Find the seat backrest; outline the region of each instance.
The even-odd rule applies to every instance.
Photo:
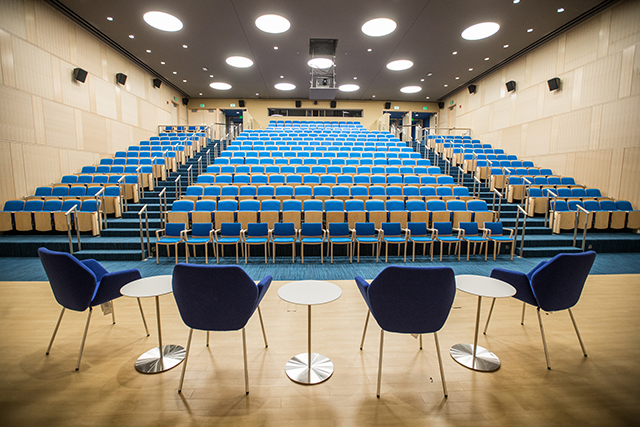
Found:
[[[585,282],[596,257],[596,253],[592,251],[575,254],[559,254],[554,257],[536,271],[531,277],[531,285],[540,308],[546,311],[556,311],[571,308],[578,302]]]
[[[348,223],[330,223],[328,224],[328,228],[329,236],[332,237],[341,237],[348,236],[350,232]]]
[[[370,222],[364,223],[360,222],[356,222],[355,225],[355,231],[356,235],[361,237],[365,236],[366,237],[375,236],[376,232],[375,228],[375,224]]]
[[[260,210],[260,202],[257,200],[243,200],[239,202],[239,211],[249,211],[256,212]]]
[[[451,222],[433,222],[432,227],[438,231],[438,235],[439,237],[444,236],[451,236],[453,233],[453,227]]]
[[[484,228],[490,230],[490,234],[492,237],[495,236],[502,236],[503,234],[503,227],[501,222],[485,222],[484,224]]]
[[[344,203],[340,200],[332,200],[334,199],[325,201],[324,206],[325,212],[336,212],[343,211],[344,209]]]
[[[385,237],[392,236],[400,236],[401,234],[401,224],[397,222],[390,223],[384,222],[380,224],[385,236]]]
[[[249,223],[247,226],[247,230],[246,235],[250,237],[266,237],[268,234],[268,229],[269,223]]]
[[[275,224],[274,222],[273,236],[278,237],[278,236],[283,237],[291,237],[295,236],[295,223],[280,223],[276,222]]]
[[[459,228],[464,230],[464,236],[477,236],[479,233],[478,226],[477,222],[459,222],[458,228],[459,226]]]
[[[322,236],[323,232],[322,225],[321,223],[303,223],[301,227],[300,233],[301,237],[318,237]]]
[[[243,224],[237,223],[222,223],[220,226],[220,234],[221,236],[232,237],[239,237],[242,225]]]
[[[209,237],[210,233],[213,228],[213,224],[210,222],[206,222],[208,223],[193,223],[192,226],[192,233],[191,233],[193,237]]]
[[[269,200],[263,200],[260,204],[260,210],[263,211],[275,211],[279,212],[281,209],[281,202],[278,200],[267,199]]]
[[[367,293],[370,303],[371,313],[384,331],[403,333],[430,333],[439,331],[445,323],[452,306],[456,291],[454,273],[450,267],[420,267],[388,266],[373,281],[369,287]]]
[[[426,236],[427,234],[427,226],[426,222],[407,222],[407,227],[410,231],[410,235],[413,236]]]
[[[467,202],[467,207],[470,211],[479,212],[484,211],[488,211],[488,207],[486,201],[482,200],[471,200]]]

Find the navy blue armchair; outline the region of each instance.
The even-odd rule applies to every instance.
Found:
[[[182,320],[190,328],[185,357],[178,392],[181,392],[189,354],[193,330],[216,331],[231,331],[242,330],[245,385],[245,392],[249,394],[245,325],[257,309],[259,316],[266,348],[268,345],[259,305],[266,293],[272,281],[272,276],[267,276],[256,285],[252,279],[239,266],[212,266],[192,265],[181,263],[174,268],[173,275],[173,292]]]
[[[444,324],[450,312],[456,292],[454,273],[450,267],[418,267],[388,266],[369,284],[359,276],[354,279],[369,309],[366,319],[361,345],[362,350],[370,313],[381,328],[377,391],[377,397],[380,398],[380,393],[384,331],[399,333],[420,335],[420,348],[422,348],[422,334],[433,333],[436,347],[445,398],[448,396],[437,334]]]
[[[66,309],[82,312],[89,310],[75,371],[79,369],[93,307],[113,300],[121,296],[120,289],[128,283],[141,278],[140,272],[136,269],[125,270],[120,272],[110,273],[96,261],[92,259],[80,261],[68,253],[52,251],[42,247],[37,250],[41,261],[48,278],[56,301],[63,307],[46,352],[47,356],[50,351],[64,313]],[[138,301],[144,325],[147,330],[146,322],[139,300]],[[112,304],[112,320],[115,325],[115,315]]]
[[[585,358],[587,354],[571,309],[579,300],[586,280],[596,257],[596,253],[592,251],[575,254],[558,254],[550,260],[541,262],[527,274],[519,272],[496,268],[492,270],[491,277],[504,281],[512,285],[516,290],[515,298],[523,302],[523,307],[521,324],[524,325],[524,319],[526,304],[529,304],[537,308],[538,317],[547,365],[547,369],[551,369],[546,341],[540,311],[553,312],[563,310],[568,310]],[[495,302],[494,298],[485,327],[484,333],[486,333]]]

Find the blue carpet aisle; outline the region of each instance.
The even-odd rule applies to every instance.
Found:
[[[490,259],[486,262],[477,256],[476,260],[447,261],[439,262],[435,257],[433,262],[403,262],[402,257],[389,257],[389,263],[371,261],[371,257],[361,258],[361,262],[350,264],[347,257],[334,257],[334,264],[330,264],[327,257],[324,264],[320,264],[320,257],[305,256],[305,264],[301,264],[298,256],[295,264],[291,264],[291,257],[276,257],[276,264],[264,264],[263,259],[258,256],[251,257],[247,265],[241,260],[240,266],[256,281],[267,275],[272,275],[275,280],[300,280],[304,279],[327,280],[351,280],[358,275],[369,279],[374,277],[387,266],[391,264],[413,266],[451,266],[456,274],[475,274],[488,276],[493,268],[503,268],[526,272],[542,261],[550,258],[515,258],[510,262],[508,256],[503,254],[500,259],[494,261]],[[0,258],[0,281],[47,281],[46,276],[38,258]],[[598,254],[590,274],[640,274],[640,254]],[[167,274],[171,274],[175,265],[174,258],[160,258],[160,265],[156,264],[155,259],[149,259],[145,261],[101,261],[102,265],[110,271],[116,271],[131,268],[139,269],[143,277]],[[220,265],[235,264],[235,257],[228,256],[220,259]],[[191,263],[204,264],[204,257],[200,256],[196,259],[190,258]],[[212,261],[209,265],[215,265],[215,257]],[[184,263],[184,257],[178,260]]]

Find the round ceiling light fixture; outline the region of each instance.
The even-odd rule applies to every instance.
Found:
[[[331,68],[334,64],[332,60],[328,58],[324,58],[318,57],[320,58],[314,58],[309,60],[307,63],[311,68],[320,69],[327,69]]]
[[[254,24],[261,30],[268,33],[277,34],[285,32],[290,29],[290,22],[285,18],[279,15],[271,14],[266,14],[268,15],[263,15],[257,18]]]
[[[174,16],[164,12],[156,11],[151,11],[144,14],[143,18],[146,23],[154,28],[158,29],[163,31],[172,32],[180,31],[183,27],[182,21]]]
[[[232,87],[230,84],[222,82],[214,82],[209,85],[209,86],[214,89],[219,90],[228,90],[232,88]]]
[[[254,62],[250,59],[245,57],[237,56],[231,56],[226,59],[226,63],[231,66],[238,68],[247,68],[252,66]]]
[[[345,84],[340,86],[339,85],[339,90],[343,92],[353,92],[358,90],[361,88],[357,85],[353,84]]]
[[[279,83],[273,86],[279,90],[286,91],[290,91],[295,89],[297,87],[293,84],[289,83]]]
[[[362,25],[361,29],[364,34],[373,37],[379,37],[387,35],[391,33],[395,30],[397,26],[396,22],[388,18],[376,18],[368,21]]]
[[[385,66],[390,70],[397,71],[405,70],[410,68],[413,66],[413,62],[408,60],[397,60],[389,63]]]
[[[422,87],[418,86],[407,86],[400,89],[400,91],[404,93],[416,93],[421,91],[422,89]]]
[[[494,22],[485,22],[473,25],[465,29],[461,34],[462,38],[466,40],[478,40],[487,38],[497,33],[500,28],[500,25]]]

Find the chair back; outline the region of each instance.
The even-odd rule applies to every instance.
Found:
[[[407,227],[410,231],[410,236],[415,237],[413,236],[418,237],[418,236],[422,237],[427,235],[427,226],[426,222],[408,222]]]
[[[438,237],[448,236],[452,236],[453,232],[453,227],[451,222],[435,222],[432,224],[434,229],[436,229],[438,233]]]
[[[303,223],[300,232],[300,237],[321,237],[323,234],[322,223]]]
[[[375,236],[376,232],[374,223],[366,222],[368,223],[356,222],[355,225],[355,232],[356,236],[363,237],[371,237]]]
[[[62,252],[51,251],[45,248],[39,248],[38,252],[41,262],[49,280],[56,301],[65,308],[76,311],[85,311],[90,305],[93,297],[96,290],[97,282],[95,274],[87,267],[70,254]]]
[[[401,224],[397,222],[390,223],[386,223],[384,222],[380,224],[384,234],[384,237],[397,237],[401,236]]]
[[[274,223],[273,236],[276,237],[294,237],[296,232],[294,223]]]
[[[406,333],[429,333],[436,332],[442,328],[449,314],[456,293],[454,273],[450,267],[418,267],[388,266],[373,281],[369,287],[368,296],[372,314],[382,329],[389,332]]]
[[[168,237],[180,237],[182,231],[184,231],[186,227],[184,223],[167,223],[166,225],[165,232],[165,236]]]
[[[246,236],[250,238],[255,238],[262,237],[266,238],[268,236],[269,224],[267,223],[249,223],[247,226]]]
[[[213,228],[213,224],[209,222],[207,223],[196,223],[192,224],[192,233],[191,233],[193,237],[203,237],[208,238]]]
[[[490,235],[493,236],[502,236],[503,234],[503,227],[501,222],[485,222],[484,224],[484,228],[490,230]]]
[[[350,232],[348,223],[329,223],[328,226],[328,232],[330,237],[348,237]]]
[[[464,235],[465,237],[474,236],[478,236],[479,233],[478,226],[477,222],[460,222],[459,224],[459,228],[464,230]]]

